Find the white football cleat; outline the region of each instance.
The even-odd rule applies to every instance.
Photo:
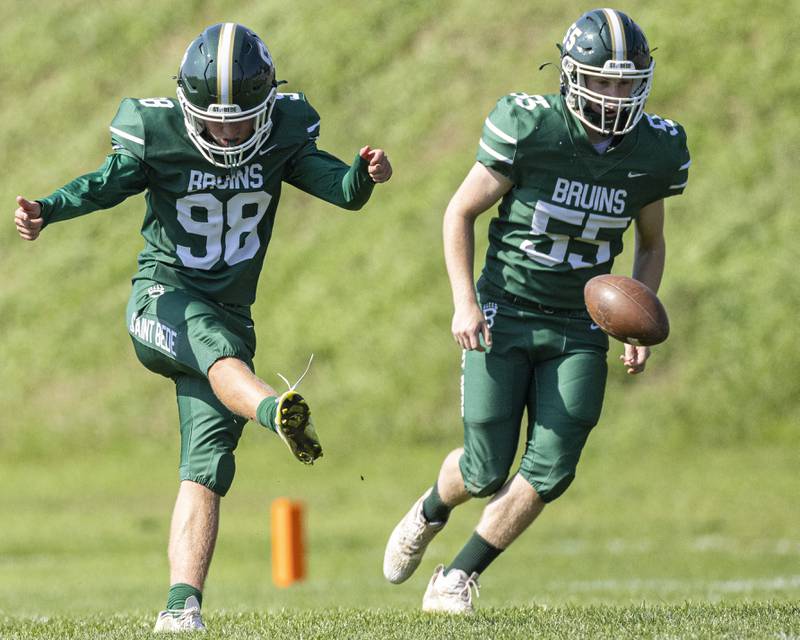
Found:
[[[392,583],[399,584],[408,579],[418,567],[428,545],[435,535],[445,526],[446,522],[436,523],[430,523],[425,519],[423,511],[423,502],[430,492],[429,488],[415,503],[410,510],[396,526],[389,539],[386,547],[383,566],[383,572],[386,579]]]
[[[202,621],[199,602],[195,596],[191,596],[185,600],[185,608],[178,610],[166,610],[159,613],[153,632],[158,633],[206,632],[206,628]]]
[[[439,565],[435,570],[423,597],[422,610],[426,612],[434,612],[467,615],[474,613],[472,590],[476,590],[474,595],[479,596],[478,574],[474,572],[469,576],[463,571],[458,569],[452,569],[445,575],[443,565]]]

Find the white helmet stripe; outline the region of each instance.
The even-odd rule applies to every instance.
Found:
[[[604,8],[603,11],[609,25],[612,44],[612,55],[614,60],[621,61],[625,60],[626,44],[623,24],[619,16],[616,11],[612,9]]]
[[[233,48],[236,30],[236,23],[225,23],[220,32],[217,54],[217,91],[220,104],[231,104],[232,98],[232,68]]]

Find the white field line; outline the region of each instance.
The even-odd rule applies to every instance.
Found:
[[[673,540],[669,546],[672,550],[690,553],[728,553],[740,555],[757,555],[800,556],[800,540],[780,539],[753,539],[743,540],[729,536],[713,535],[705,535],[682,540]],[[548,544],[548,555],[574,556],[585,554],[601,554],[612,555],[645,554],[664,551],[664,540],[649,539],[645,538],[637,539],[616,538],[603,540],[593,540],[586,538],[566,538]]]
[[[625,591],[639,592],[643,591],[678,592],[690,589],[694,591],[705,591],[711,593],[726,593],[731,594],[748,593],[756,591],[781,591],[792,590],[800,588],[800,575],[791,575],[768,578],[721,580],[711,580],[693,579],[689,580],[669,579],[610,579],[579,581],[567,581],[548,584],[552,587],[563,588],[570,592]]]

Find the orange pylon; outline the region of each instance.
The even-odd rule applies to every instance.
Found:
[[[272,574],[274,585],[281,587],[287,587],[305,577],[306,571],[305,551],[303,525],[303,504],[286,498],[274,499],[271,506],[272,560]]]

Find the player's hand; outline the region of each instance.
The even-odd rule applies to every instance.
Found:
[[[376,183],[382,183],[388,181],[392,175],[392,168],[388,157],[382,149],[373,149],[369,146],[365,146],[359,152],[360,157],[368,162],[368,172],[371,179]]]
[[[480,340],[482,335],[485,347],[489,349],[492,345],[491,331],[481,308],[474,304],[470,304],[463,307],[457,307],[453,316],[451,330],[455,340],[464,350],[486,351]]]
[[[17,196],[16,200],[18,207],[15,212],[15,224],[20,237],[25,240],[32,241],[37,239],[44,223],[41,213],[41,205],[37,202],[31,202],[21,196]]]
[[[624,354],[619,357],[625,367],[627,367],[627,373],[631,375],[642,373],[644,371],[647,359],[650,357],[650,348],[645,346],[635,346],[626,343],[624,346]]]

